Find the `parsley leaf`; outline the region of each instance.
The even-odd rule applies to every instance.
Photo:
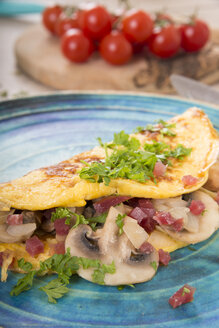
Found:
[[[51,219],[52,223],[53,222],[57,219],[66,218],[65,224],[66,224],[70,225],[70,219],[74,213],[67,208],[61,207],[57,207],[59,208],[56,208],[55,212],[52,212]]]
[[[17,283],[13,288],[10,293],[12,296],[16,296],[25,291],[29,290],[33,284],[33,280],[35,275],[41,276],[48,272],[57,273],[58,277],[56,279],[52,280],[46,285],[39,289],[43,291],[47,294],[49,302],[56,303],[56,299],[60,298],[70,290],[65,286],[69,284],[71,276],[76,273],[80,266],[84,269],[93,268],[95,269],[92,275],[93,282],[100,284],[104,284],[104,278],[106,273],[114,274],[116,270],[114,262],[113,261],[110,265],[102,264],[100,260],[96,259],[92,259],[74,256],[70,256],[70,252],[69,248],[65,254],[56,254],[44,261],[40,263],[40,270],[32,270],[29,262],[25,262],[23,258],[19,260],[19,265],[22,269],[31,270],[25,274],[23,278],[19,279]]]
[[[150,263],[150,264],[155,271],[157,271],[157,267],[158,269],[156,261],[154,261]]]
[[[76,213],[72,213],[75,217],[76,215],[76,222],[73,227],[74,228],[75,228],[80,224],[87,224],[90,222],[82,215],[80,215]]]
[[[182,295],[183,297],[186,293],[187,294],[191,292],[190,289],[189,289],[185,287],[183,289]]]
[[[158,132],[162,134],[163,136],[167,136],[171,137],[176,136],[176,132],[171,129],[175,128],[175,124],[173,123],[169,123],[163,120],[159,120],[158,119],[157,124],[149,124],[145,127],[147,128],[141,127],[137,127],[137,132],[147,131],[152,132]]]
[[[187,148],[182,145],[183,144],[178,144],[176,148],[172,150],[168,153],[168,157],[173,157],[178,159],[181,160],[186,156],[190,155],[190,154],[192,150],[192,148]]]
[[[69,289],[70,288],[67,288],[63,282],[58,279],[53,279],[55,280],[51,280],[48,284],[44,286],[39,288],[39,289],[43,291],[47,294],[48,298],[48,301],[52,303],[57,303],[56,300],[64,296],[64,294],[68,293]]]
[[[123,220],[126,216],[126,214],[120,215],[122,214],[118,214],[116,221],[116,223],[119,228],[119,234],[120,236],[123,232],[124,221]]]
[[[25,262],[24,258],[22,258],[18,260],[18,264],[19,268],[21,268],[23,271],[28,272],[31,270],[32,270],[33,267],[31,263],[29,262]]]
[[[92,275],[92,280],[93,282],[98,284],[103,285],[105,284],[104,279],[106,273],[108,273],[112,274],[116,272],[115,263],[113,262],[109,265],[104,265],[106,264],[99,265],[97,269],[95,269]]]
[[[29,272],[24,276],[25,277],[19,279],[17,283],[12,289],[10,293],[11,296],[16,296],[20,294],[21,292],[25,291],[30,290],[33,284],[33,279],[36,273],[36,270],[34,270]]]

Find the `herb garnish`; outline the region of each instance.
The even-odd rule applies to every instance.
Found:
[[[52,212],[51,219],[52,223],[53,222],[58,219],[65,218],[66,218],[65,224],[71,225],[70,224],[70,219],[74,213],[67,208],[61,207],[57,207],[59,208],[56,208],[55,212]]]
[[[39,288],[47,294],[49,302],[56,303],[56,299],[60,298],[66,294],[69,290],[66,286],[70,283],[70,278],[81,266],[83,269],[94,268],[94,271],[92,275],[93,282],[99,284],[104,285],[104,278],[106,273],[112,274],[116,272],[115,263],[113,262],[108,265],[104,264],[99,260],[92,259],[74,256],[70,256],[70,251],[69,248],[64,255],[60,254],[56,254],[44,261],[40,263],[40,270],[32,270],[32,264],[28,262],[25,262],[23,258],[18,261],[18,266],[27,272],[23,278],[19,279],[16,285],[12,289],[10,293],[12,296],[16,296],[23,292],[28,290],[32,287],[34,280],[34,276],[41,276],[49,272],[57,273],[58,277],[52,280],[46,285]]]
[[[131,137],[122,130],[119,134],[115,133],[113,142],[104,144],[100,138],[98,139],[100,144],[105,150],[106,156],[105,161],[100,162],[84,163],[86,166],[81,169],[79,173],[80,178],[92,182],[105,183],[105,185],[109,185],[111,179],[115,179],[120,178],[134,180],[143,183],[151,178],[155,181],[153,173],[154,167],[157,161],[161,161],[165,164],[170,166],[172,164],[169,158],[174,158],[181,160],[190,154],[192,149],[191,148],[187,148],[180,144],[175,148],[171,150],[170,146],[163,142],[144,143],[144,147],[141,147],[139,140],[137,138]],[[166,123],[165,127],[171,127],[174,125]],[[108,149],[110,149],[110,156],[108,153]]]
[[[183,289],[182,295],[183,297],[186,293],[187,294],[191,292],[190,289],[189,289],[185,287]]]
[[[157,267],[158,269],[157,264],[155,261],[151,262],[150,264],[155,271],[157,271]]]
[[[169,123],[161,119],[155,122],[158,122],[155,124],[148,124],[145,128],[140,126],[136,128],[136,132],[148,131],[151,132],[158,132],[162,134],[164,136],[172,137],[176,136],[176,134],[174,130],[173,130],[175,127],[176,126],[175,123]]]
[[[119,228],[119,235],[122,235],[123,231],[124,221],[123,219],[126,217],[126,214],[120,215],[122,214],[118,214],[116,221],[116,223]]]

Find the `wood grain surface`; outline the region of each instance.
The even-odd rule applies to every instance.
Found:
[[[15,47],[15,52],[18,64],[23,71],[31,77],[47,86],[62,90],[71,90],[75,89],[80,90],[96,90],[100,89],[105,90],[122,90],[141,91],[165,93],[174,93],[169,80],[169,76],[173,73],[184,75],[201,81],[211,85],[219,82],[219,31],[213,31],[210,42],[201,52],[193,54],[187,54],[181,53],[174,58],[166,60],[160,60],[152,56],[146,52],[140,56],[135,56],[129,64],[122,66],[113,66],[104,62],[98,54],[94,54],[90,60],[86,63],[78,64],[71,63],[63,57],[60,49],[59,40],[55,37],[51,36],[42,26],[37,25],[27,29],[19,38],[16,42]]]

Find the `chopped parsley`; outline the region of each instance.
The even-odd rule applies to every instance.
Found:
[[[123,231],[124,221],[123,219],[126,217],[126,214],[120,215],[122,214],[118,214],[116,221],[116,223],[119,228],[119,235],[122,235]]]
[[[156,132],[160,133],[164,136],[173,137],[177,135],[173,129],[175,128],[175,123],[169,123],[161,119],[159,120],[158,120],[156,124],[148,124],[146,127],[146,128],[139,126],[141,127],[137,127],[136,131],[138,132],[147,131],[152,132]]]
[[[16,285],[12,289],[10,293],[12,296],[16,296],[23,292],[28,290],[32,287],[34,280],[34,276],[41,276],[49,272],[57,273],[58,277],[52,280],[46,285],[39,288],[47,294],[49,302],[56,303],[56,299],[63,297],[69,290],[67,286],[69,284],[70,278],[73,274],[75,274],[80,267],[83,267],[83,269],[94,268],[92,276],[93,282],[99,284],[103,285],[106,272],[107,273],[112,274],[116,272],[115,263],[113,262],[108,265],[104,264],[99,260],[80,257],[70,255],[70,251],[69,248],[64,255],[60,254],[56,254],[44,261],[40,263],[40,270],[32,270],[32,263],[26,262],[23,258],[19,260],[18,266],[27,272],[23,278],[19,279]]]
[[[76,215],[76,222],[73,227],[74,228],[76,228],[78,225],[83,224],[87,224],[90,222],[82,215],[80,215],[76,213],[72,213],[75,217]]]
[[[92,229],[93,230],[95,231],[96,230],[96,226],[99,222],[99,224],[103,224],[105,223],[108,212],[106,212],[99,215],[100,216],[93,217],[88,219],[88,222]]]
[[[51,280],[48,284],[44,286],[39,288],[39,289],[43,291],[47,294],[48,298],[48,301],[52,303],[56,303],[56,299],[58,299],[64,296],[64,294],[68,293],[69,290],[64,283],[63,283],[58,279],[53,279],[55,280]]]
[[[67,208],[61,207],[57,207],[59,208],[56,208],[55,212],[52,212],[51,219],[52,223],[53,222],[58,219],[65,218],[66,218],[65,224],[71,225],[70,224],[70,220],[72,216],[74,213]]]
[[[161,161],[166,165],[172,166],[170,158],[176,158],[177,160],[181,160],[190,154],[192,150],[191,148],[187,148],[180,144],[176,148],[172,149],[166,143],[153,141],[152,143],[145,143],[143,148],[137,138],[131,137],[123,131],[119,133],[114,135],[113,142],[104,144],[100,138],[98,139],[101,146],[105,149],[106,157],[104,161],[100,162],[84,163],[86,166],[82,168],[79,173],[80,178],[93,182],[98,182],[99,183],[104,182],[105,185],[109,185],[111,179],[115,179],[120,178],[134,180],[143,183],[152,178],[156,183],[153,173],[154,167],[157,161]],[[165,127],[171,127],[174,125],[166,123]],[[108,149],[110,149],[110,155],[108,150]]]
[[[32,270],[32,264],[28,262],[25,262],[24,258],[22,258],[17,261],[18,263],[19,268],[20,268],[25,272],[30,272],[28,271]]]
[[[189,288],[184,287],[183,289],[182,296],[186,295],[184,294],[189,294],[191,292]]]
[[[150,263],[150,264],[155,271],[157,271],[157,267],[158,269],[156,261],[154,261]]]

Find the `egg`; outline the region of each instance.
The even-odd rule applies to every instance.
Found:
[[[184,113],[170,120],[170,122],[175,123],[175,128],[176,136],[172,137],[165,137],[160,134],[157,137],[157,141],[163,141],[173,148],[180,144],[188,148],[192,148],[191,154],[180,161],[172,159],[173,165],[168,167],[165,175],[155,183],[151,179],[143,183],[135,181],[121,178],[112,180],[108,186],[103,183],[94,183],[80,179],[78,172],[84,165],[80,160],[85,160],[89,162],[101,160],[105,159],[105,152],[103,148],[97,147],[90,151],[75,156],[56,165],[35,170],[22,177],[7,183],[0,184],[0,201],[18,209],[37,210],[42,210],[54,207],[61,207],[84,206],[87,200],[93,199],[113,194],[128,195],[132,197],[161,198],[175,197],[184,193],[189,193],[200,188],[208,180],[208,168],[216,161],[219,145],[218,136],[210,121],[202,110],[195,108],[191,108]],[[151,135],[139,133],[134,135],[141,143],[152,142]],[[183,182],[183,176],[190,175],[196,178],[197,182],[193,185],[185,186]]]
[[[175,124],[174,130],[176,134],[175,136],[165,136],[159,133],[155,135],[155,140],[164,142],[169,145],[172,149],[180,144],[187,148],[192,148],[190,155],[186,156],[181,160],[171,159],[173,166],[168,166],[165,175],[157,179],[156,184],[153,180],[149,180],[144,183],[126,179],[112,179],[108,185],[101,183],[94,183],[84,180],[79,177],[79,171],[84,165],[81,161],[89,162],[104,160],[105,156],[105,150],[101,147],[96,147],[89,151],[76,155],[69,159],[55,165],[34,170],[22,177],[7,183],[0,184],[0,210],[11,207],[16,209],[33,211],[38,210],[43,210],[55,207],[81,207],[85,205],[86,201],[114,194],[125,195],[132,197],[150,198],[159,199],[174,197],[197,190],[207,182],[209,169],[217,159],[219,144],[218,136],[210,121],[203,111],[197,108],[190,108],[184,113],[171,119],[170,122]],[[33,258],[26,252],[24,244],[20,243],[12,244],[0,243],[0,252],[9,252],[12,259],[4,262],[2,270],[4,280],[6,272],[11,260],[16,259],[23,258],[32,264],[34,268],[39,268],[39,262],[44,260],[51,256],[51,243],[55,243],[55,238],[48,241],[44,241],[45,249],[44,253]],[[184,241],[177,240],[161,231],[155,230],[149,237],[148,241],[157,249],[161,248],[167,251],[171,252],[188,244]],[[139,140],[142,145],[147,142],[152,143],[154,138],[154,133],[142,132],[131,135]],[[183,177],[188,175],[194,177],[196,181],[193,185],[186,185],[183,181]],[[14,271],[21,271],[15,260]]]

